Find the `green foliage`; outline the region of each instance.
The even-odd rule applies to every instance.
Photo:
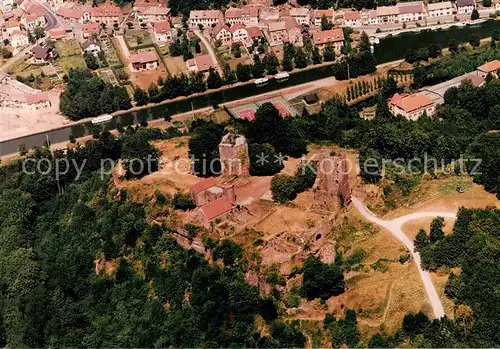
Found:
[[[421,228],[415,237],[414,242],[415,251],[419,251],[429,245],[429,238],[425,230]]]
[[[443,230],[444,222],[444,218],[442,217],[438,217],[433,219],[431,223],[430,230],[429,239],[430,243],[435,243],[438,241],[442,240],[445,236]]]
[[[189,194],[180,192],[176,192],[173,197],[172,200],[172,207],[175,209],[183,210],[187,210],[195,208],[196,206],[191,197]]]
[[[255,143],[249,144],[250,171],[251,176],[268,176],[273,175],[279,172],[284,168],[284,164],[279,161],[275,161],[278,159],[278,155],[272,145],[268,143],[261,144]]]
[[[189,156],[194,159],[193,170],[198,176],[208,177],[214,175],[218,175],[221,170],[218,151],[218,146],[224,133],[224,126],[211,121],[205,121],[200,119],[193,122],[191,126],[191,137],[188,144],[189,148]]]
[[[325,62],[330,62],[335,60],[335,52],[334,48],[331,44],[327,44],[324,49],[323,54],[323,58]]]
[[[243,250],[240,245],[237,244],[230,240],[222,240],[222,242],[213,249],[212,255],[214,260],[222,260],[225,266],[233,266],[241,259],[243,254]]]
[[[317,258],[312,256],[309,256],[304,263],[302,270],[303,280],[301,290],[305,297],[310,300],[317,298],[325,300],[333,296],[341,295],[344,291],[345,286],[344,277],[341,272],[339,266],[326,264]]]
[[[207,79],[207,87],[210,89],[215,89],[220,88],[223,84],[222,78],[221,77],[216,69],[210,67],[209,72]]]
[[[281,203],[285,203],[292,200],[296,197],[297,193],[296,188],[296,178],[285,174],[277,174],[272,178],[271,183],[271,190],[273,198],[276,202]]]
[[[105,82],[101,79],[85,69],[70,69],[68,76],[68,81],[65,89],[60,96],[60,112],[72,120],[78,120],[82,118],[90,117],[113,112],[119,110],[125,110],[131,108],[130,99],[126,90],[122,87],[113,85]]]
[[[346,309],[344,319],[336,319],[329,314],[326,315],[324,321],[323,325],[325,329],[329,331],[332,342],[332,347],[337,348],[341,347],[345,345],[350,348],[358,347],[360,335],[357,325],[357,319],[356,312],[351,309]]]
[[[138,87],[134,90],[134,99],[137,105],[137,106],[141,106],[146,105],[149,101],[149,97],[147,93],[142,89]]]
[[[279,65],[279,61],[277,57],[273,54],[271,54],[265,56],[262,61],[268,74],[269,74],[273,75],[278,73]]]

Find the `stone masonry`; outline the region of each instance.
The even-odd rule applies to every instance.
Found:
[[[348,160],[345,154],[335,155],[323,154],[318,161],[317,166],[317,174],[316,181],[313,187],[315,206],[329,206],[334,205],[336,209],[340,209],[342,205],[344,206],[350,203],[351,199],[351,192],[349,184],[348,172],[349,168]]]
[[[222,169],[222,177],[230,177],[234,176],[243,177],[249,177],[249,167],[250,163],[248,149],[248,145],[244,136],[228,133],[223,137],[221,142],[219,145],[219,152]]]

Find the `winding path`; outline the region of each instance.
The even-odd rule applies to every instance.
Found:
[[[437,211],[423,212],[417,212],[396,218],[392,220],[384,220],[374,215],[357,197],[352,197],[352,202],[357,210],[365,219],[382,227],[391,232],[391,234],[401,241],[409,251],[416,263],[426,291],[427,296],[433,310],[435,318],[442,318],[445,314],[442,303],[432,282],[429,273],[422,269],[419,252],[414,252],[414,246],[413,241],[404,234],[401,228],[404,223],[417,219],[435,217],[439,216],[445,218],[456,218],[456,212],[441,212]]]

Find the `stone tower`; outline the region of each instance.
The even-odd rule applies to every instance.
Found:
[[[219,152],[222,170],[222,176],[225,177],[237,176],[242,177],[249,177],[249,167],[250,163],[248,149],[248,145],[244,136],[240,135],[236,135],[232,133],[228,133],[223,137],[221,142],[219,145]]]
[[[330,206],[333,204],[337,209],[350,203],[351,199],[351,193],[348,174],[349,168],[348,160],[345,154],[337,155],[329,155],[325,154],[319,158],[317,165],[317,172],[316,181],[313,187],[315,203],[315,206]]]

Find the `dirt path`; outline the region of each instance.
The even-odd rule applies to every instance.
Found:
[[[427,271],[422,269],[420,257],[419,253],[414,252],[414,248],[413,241],[404,234],[402,230],[402,225],[407,222],[413,220],[423,218],[435,217],[439,216],[445,218],[456,218],[456,212],[440,212],[436,211],[424,212],[416,212],[390,220],[384,220],[377,217],[357,198],[353,196],[352,201],[357,210],[365,219],[382,227],[390,231],[392,235],[401,241],[410,252],[418,267],[426,292],[429,302],[432,307],[435,318],[442,318],[445,314],[443,305]]]

